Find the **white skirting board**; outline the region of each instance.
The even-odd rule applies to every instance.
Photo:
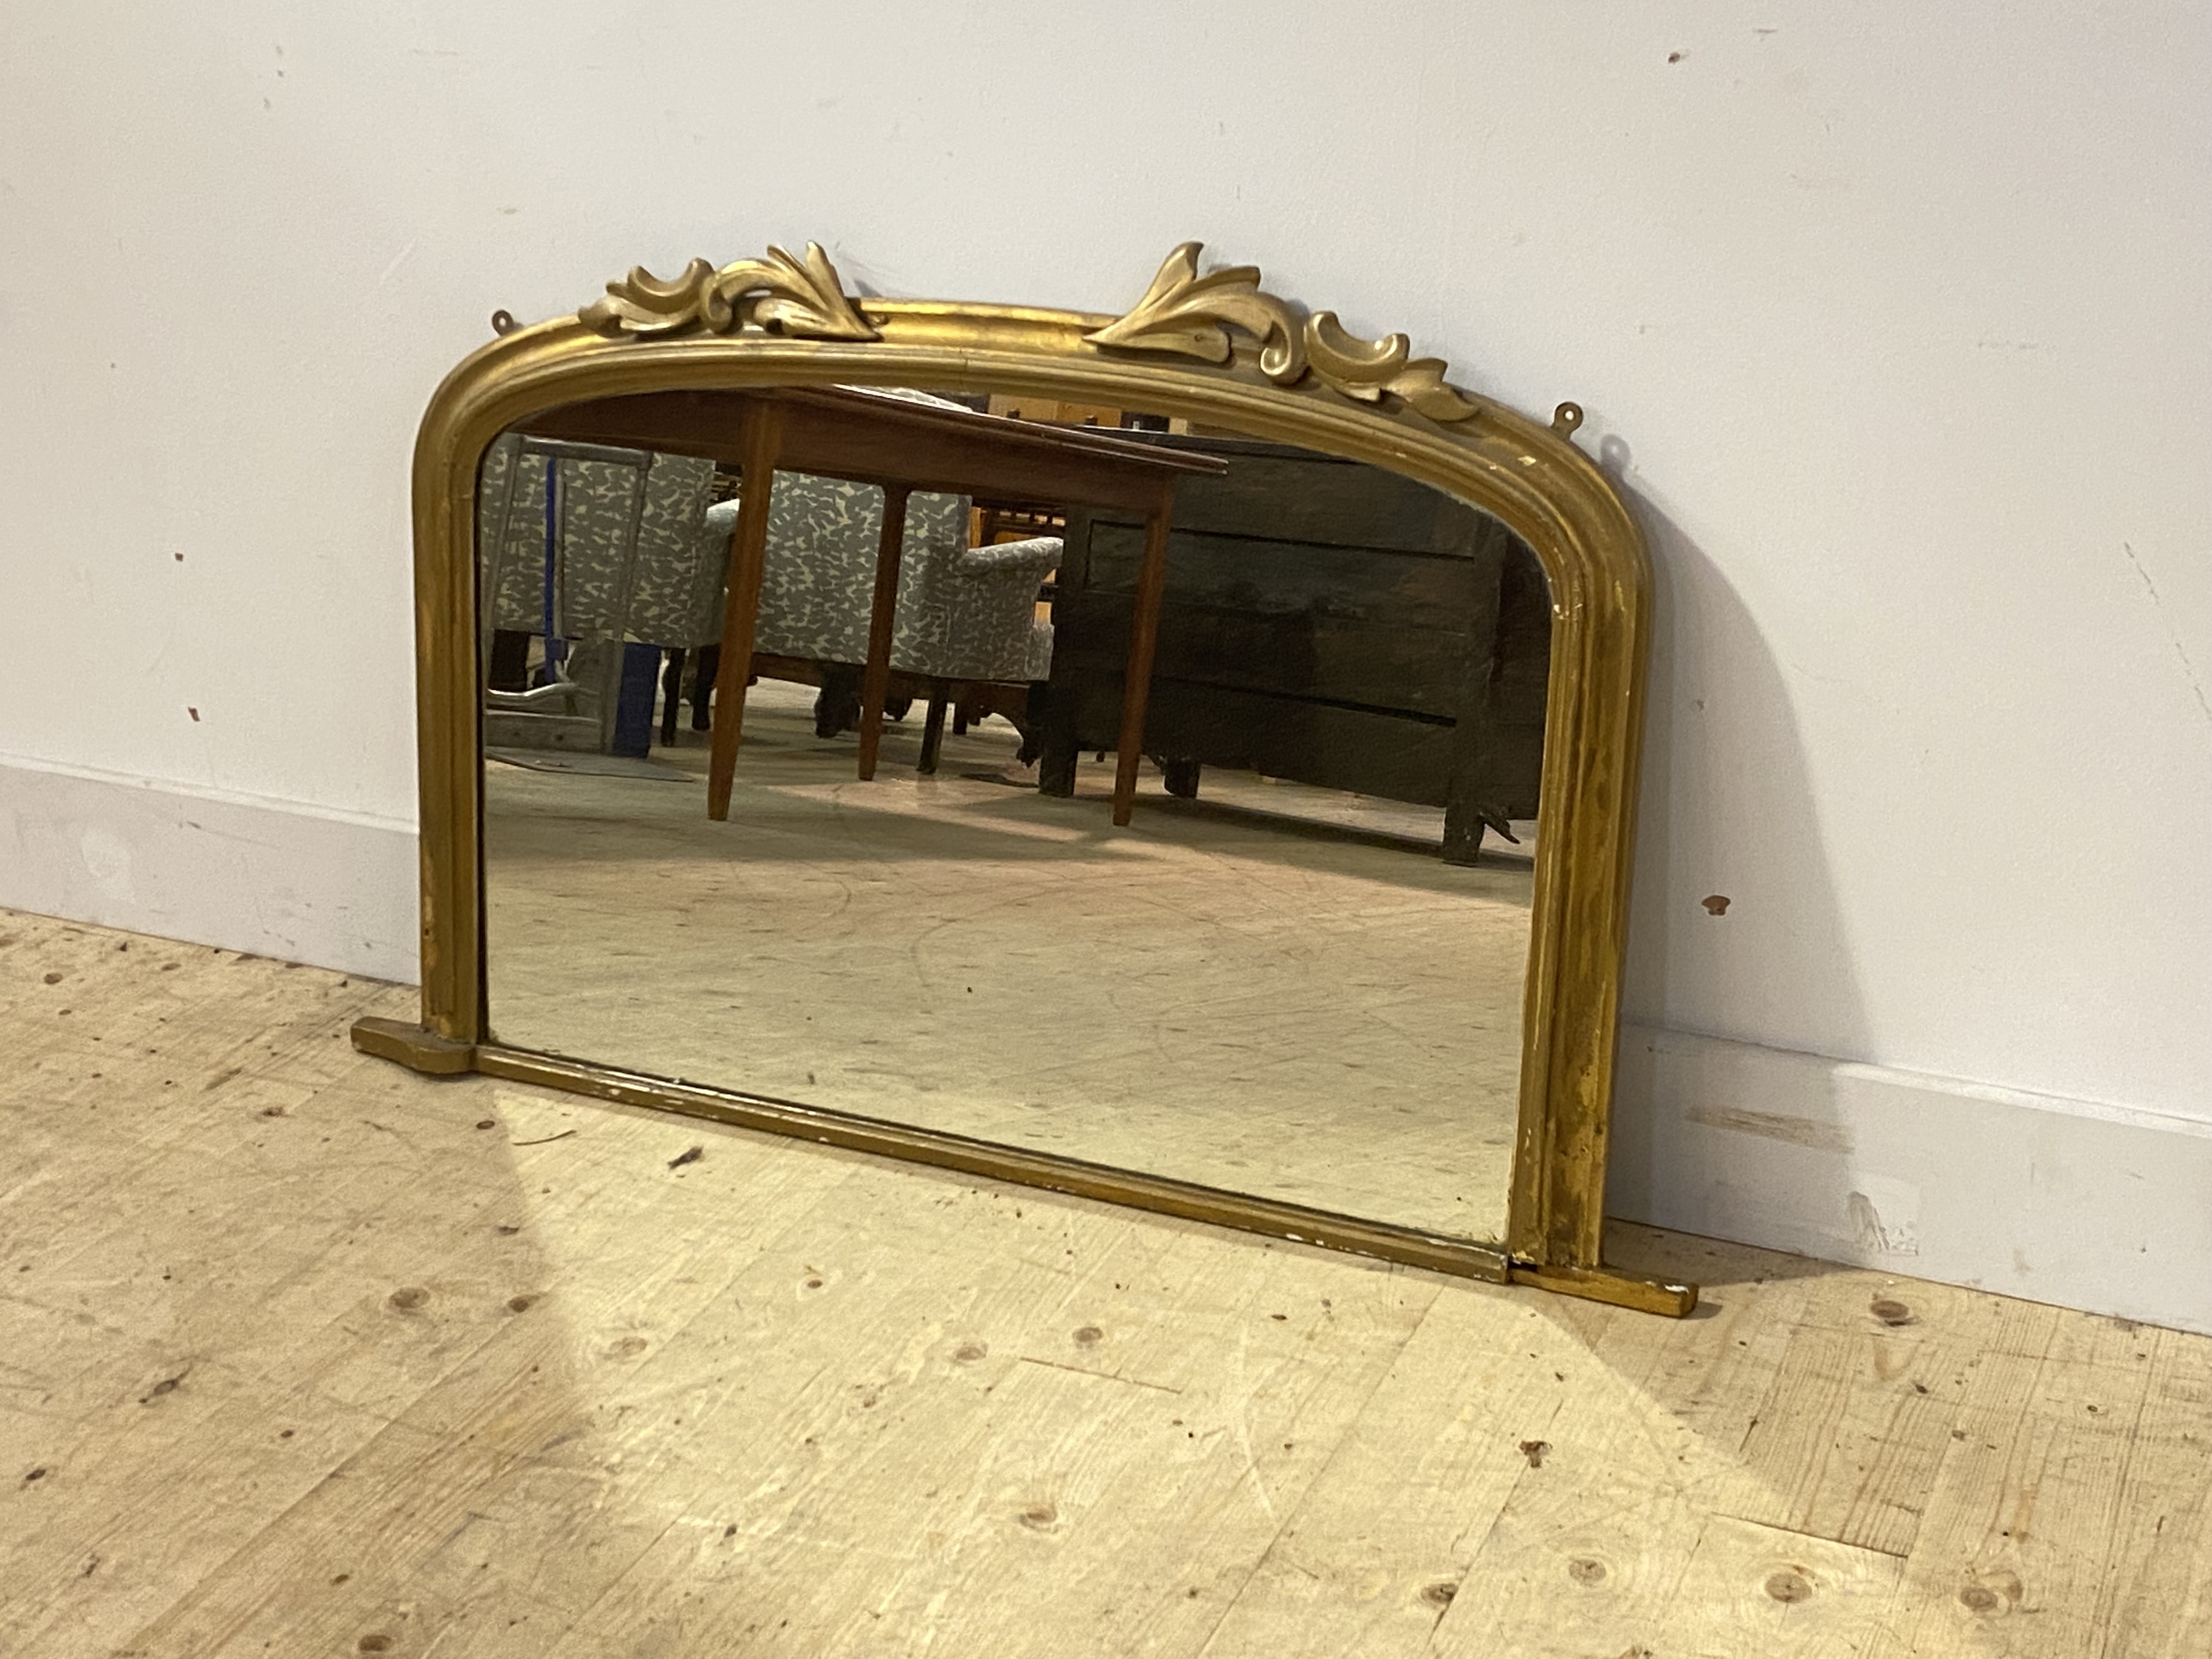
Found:
[[[1621,1033],[1607,1212],[1672,1229],[2178,1328],[2212,1334],[2212,1124],[1629,1024]]]
[[[2212,1124],[1628,1024],[1623,1027],[1608,1200],[1610,1213],[1669,1228],[2198,1331],[2212,1332]],[[0,905],[405,982],[417,980],[417,841],[411,823],[17,762],[0,762]]]
[[[405,982],[419,980],[417,838],[412,822],[335,813],[294,803],[231,793],[189,792],[169,785],[18,761],[0,761],[0,906]]]

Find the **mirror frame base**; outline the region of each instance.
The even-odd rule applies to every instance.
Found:
[[[362,1052],[397,1063],[425,1075],[447,1076],[466,1074],[476,1070],[476,1045],[441,1036],[423,1025],[381,1017],[362,1017],[349,1029],[352,1045]]]
[[[1600,1266],[1595,1268],[1514,1263],[1509,1268],[1510,1282],[1646,1313],[1677,1318],[1688,1316],[1698,1304],[1698,1286]]]
[[[737,1127],[1117,1205],[1498,1285],[1524,1285],[1670,1318],[1687,1316],[1698,1304],[1697,1287],[1611,1269],[1540,1265],[1516,1261],[1502,1249],[1296,1205],[852,1115],[488,1043],[472,1044],[441,1037],[422,1025],[380,1017],[363,1017],[350,1030],[356,1048],[429,1076],[485,1075]]]
[[[1500,1285],[1510,1283],[1517,1267],[1503,1249],[1301,1206],[902,1124],[489,1043],[469,1044],[440,1037],[422,1026],[370,1016],[350,1028],[355,1048],[428,1075],[450,1077],[474,1073],[716,1122],[726,1126],[1079,1197]]]

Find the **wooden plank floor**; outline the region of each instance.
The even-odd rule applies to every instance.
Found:
[[[30,1656],[866,1655],[1521,1656],[1619,1659],[1808,1656],[2177,1659],[2212,1652],[2212,1340],[1638,1229],[1615,1231],[1620,1260],[1704,1281],[1702,1316],[1680,1323],[1423,1274],[477,1079],[429,1082],[352,1053],[343,1030],[362,1012],[406,1013],[412,993],[232,954],[0,914],[0,1653]]]

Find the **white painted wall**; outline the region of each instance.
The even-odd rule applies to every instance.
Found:
[[[1174,242],[1194,234],[1365,332],[1404,327],[1476,388],[1533,410],[1572,396],[1652,526],[1662,586],[1628,1008],[1641,1024],[2208,1123],[2212,1115],[2212,12],[2197,3],[1476,4],[1168,3],[858,5],[120,3],[79,3],[10,15],[0,91],[0,752],[17,783],[0,816],[0,899],[82,886],[35,778],[89,769],[395,832],[412,817],[405,456],[425,397],[500,305],[532,318],[575,307],[618,270],[820,237],[848,275],[881,290],[1121,308]],[[292,928],[295,953],[365,969],[355,937],[405,935],[414,899],[395,873],[381,917]],[[206,904],[246,943],[253,896],[210,858]]]

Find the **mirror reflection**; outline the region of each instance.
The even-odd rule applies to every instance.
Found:
[[[954,398],[902,389],[781,388],[609,398],[536,417],[487,452],[477,495],[489,1014],[499,1042],[1486,1242],[1503,1236],[1516,1127],[1550,619],[1548,591],[1534,555],[1499,522],[1427,486],[1370,465],[1158,416],[1021,394]]]

